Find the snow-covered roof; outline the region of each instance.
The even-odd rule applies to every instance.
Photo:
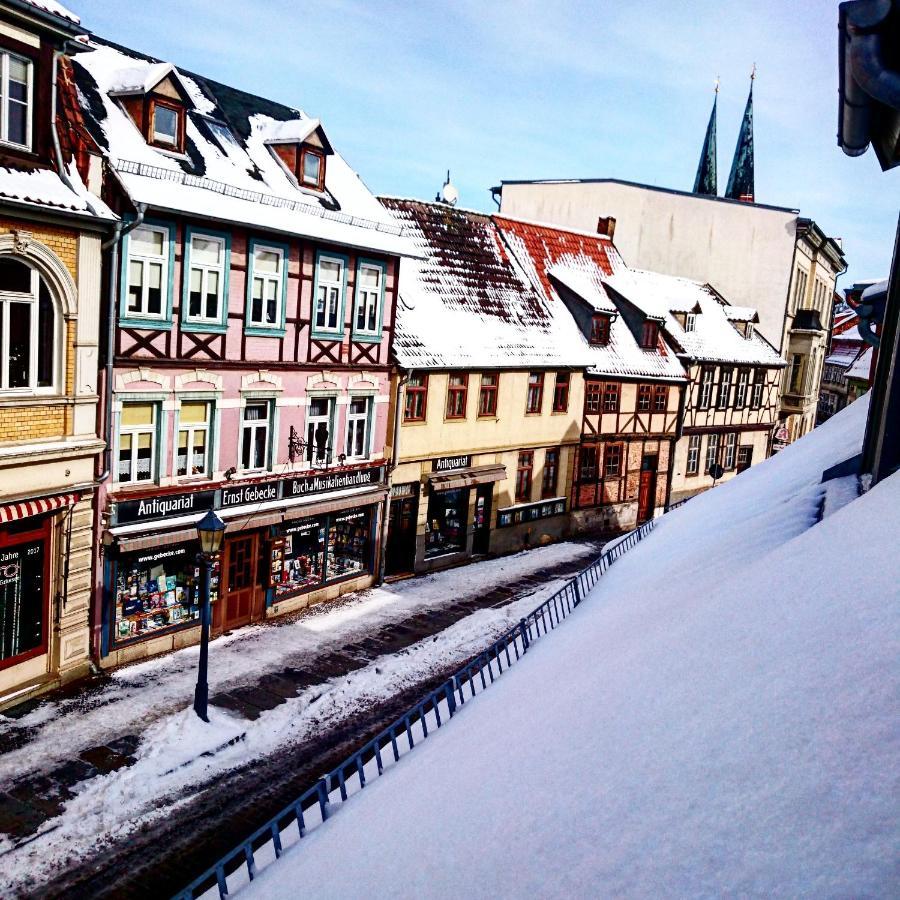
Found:
[[[38,9],[67,20],[76,24],[80,24],[80,18],[73,12],[54,0],[25,0],[23,1]]]
[[[749,338],[738,331],[727,313],[728,304],[707,285],[688,279],[641,270],[622,268],[606,278],[606,283],[619,295],[647,316],[661,318],[668,334],[681,348],[680,355],[690,359],[703,361],[772,366],[783,366],[784,362],[769,342],[755,328]],[[696,317],[693,331],[686,332],[672,312],[688,309],[697,304],[701,311]],[[733,321],[756,321],[748,315],[756,311],[748,308],[736,308],[740,311]]]
[[[92,52],[80,54],[72,62],[87,124],[133,203],[146,203],[152,210],[185,214],[384,253],[405,255],[414,252],[397,224],[338,153],[328,157],[324,195],[300,187],[266,143],[282,135],[308,133],[322,124],[300,111],[173,68],[171,64],[92,39]],[[182,156],[149,145],[113,93],[154,85],[168,73],[174,73],[194,106],[186,113],[186,152]]]
[[[845,343],[834,348],[832,352],[825,358],[824,363],[828,365],[834,365],[846,368],[850,367],[856,360],[861,352],[860,346],[854,344]]]
[[[869,381],[870,377],[873,349],[871,346],[867,346],[858,356],[846,373],[847,377]]]
[[[756,308],[727,305],[723,307],[726,318],[732,322],[747,323],[745,322],[759,323],[759,317]]]
[[[547,307],[559,318],[571,319],[572,315],[559,293],[554,280],[577,295],[593,310],[604,312],[618,310],[604,288],[604,281],[612,273],[626,268],[614,244],[605,236],[558,228],[504,216],[493,216],[506,244],[523,269],[532,287],[541,294]],[[662,340],[653,350],[641,349],[636,337],[622,316],[617,314],[611,318],[608,343],[602,346],[590,345],[582,331],[577,329],[579,356],[587,360],[587,367],[590,374],[632,377],[679,379],[684,377],[683,366]]]
[[[73,187],[68,186],[56,171],[48,169],[28,170],[0,166],[0,197],[21,203],[99,218],[113,220],[115,216],[104,203],[88,191],[83,183],[75,166],[71,164],[66,173]]]
[[[512,226],[525,224],[434,203],[383,197],[382,202],[410,232],[424,259],[404,262],[400,272],[400,291],[394,349],[399,364],[407,368],[478,368],[567,367],[593,369],[608,374],[679,379],[685,375],[675,356],[640,350],[625,326],[613,322],[609,347],[592,347],[550,281],[547,270],[588,294],[588,301],[612,312],[616,309],[606,300],[597,263],[585,254],[563,253],[554,259],[542,255],[540,274],[525,242]],[[553,230],[558,242],[566,244],[566,233]]]

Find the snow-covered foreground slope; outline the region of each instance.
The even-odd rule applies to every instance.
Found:
[[[268,869],[246,891],[261,898],[394,896],[417,897],[895,896],[897,887],[898,809],[898,670],[900,474],[813,524],[822,493],[820,472],[859,449],[866,405],[861,400],[774,459],[669,514],[652,535],[614,565],[579,611],[453,721]]]

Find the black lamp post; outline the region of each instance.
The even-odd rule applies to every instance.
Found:
[[[213,557],[220,552],[226,524],[210,509],[197,526],[201,550],[198,556],[201,572],[201,642],[197,684],[195,689],[194,710],[203,721],[208,722],[207,706],[208,702],[208,684],[207,680],[208,660],[208,649],[210,625],[210,574]]]

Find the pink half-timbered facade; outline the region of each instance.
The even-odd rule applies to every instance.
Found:
[[[294,110],[177,70],[168,64],[97,42],[74,64],[77,84],[87,103],[90,127],[110,166],[103,195],[125,222],[108,275],[110,312],[115,325],[110,337],[109,461],[100,486],[102,563],[98,568],[95,641],[106,666],[192,643],[199,638],[195,525],[208,508],[216,509],[227,525],[224,551],[213,575],[213,633],[218,633],[370,585],[377,570],[387,483],[385,456],[390,364],[399,259],[409,251],[402,231],[333,149],[320,122]]]

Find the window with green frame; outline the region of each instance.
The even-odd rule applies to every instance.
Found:
[[[344,255],[321,251],[317,254],[316,261],[312,316],[312,333],[315,338],[338,339],[344,332],[344,315],[347,280],[348,257]]]
[[[231,243],[229,234],[208,229],[199,229],[187,226],[184,241],[184,269],[182,289],[181,326],[183,330],[221,333],[227,330],[227,320]]]
[[[245,320],[245,332],[250,335],[265,336],[283,336],[285,332],[285,311],[287,295],[289,248],[287,244],[252,238],[248,247],[248,263]]]
[[[141,224],[123,238],[119,324],[128,327],[168,330],[172,327],[173,284],[175,237],[175,224],[152,219],[145,219]]]
[[[374,342],[380,341],[382,337],[382,330],[386,272],[384,263],[362,258],[358,260],[356,274],[355,302],[352,325],[352,335],[355,340]]]

